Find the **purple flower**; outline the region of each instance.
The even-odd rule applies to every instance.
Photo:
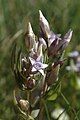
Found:
[[[78,57],[79,56],[79,52],[78,51],[74,51],[70,53],[69,52],[69,57],[74,58]]]
[[[49,66],[46,64],[44,64],[40,61],[39,56],[36,60],[30,57],[29,58],[29,59],[32,65],[32,70],[30,71],[35,72],[39,71],[44,77],[44,71],[43,70],[47,67]]]
[[[73,30],[72,32],[71,28],[66,34],[63,39],[57,36],[55,37],[53,37],[52,42],[49,48],[48,49],[48,56],[52,56],[56,55],[64,50],[65,50],[65,49],[68,45],[71,39],[72,35]],[[54,36],[55,36],[55,35],[54,34]]]
[[[52,43],[55,43],[55,40],[61,40],[60,36],[62,35],[60,34],[56,34],[52,32],[49,37],[48,44],[48,46],[49,48]]]

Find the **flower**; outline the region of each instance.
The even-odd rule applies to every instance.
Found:
[[[59,53],[60,53],[66,48],[70,41],[72,36],[73,31],[71,29],[67,32],[63,38],[61,38],[61,34],[56,34],[52,31],[50,29],[49,23],[48,22],[44,16],[43,15],[41,11],[39,9],[39,13],[40,19],[39,17],[40,23],[40,28],[41,32],[40,33],[40,37],[44,39],[40,39],[40,42],[43,43],[44,46],[46,41],[46,43],[48,52],[48,56],[52,56],[52,57],[58,54]],[[45,39],[45,43],[44,41]]]
[[[48,51],[48,56],[52,56],[52,57],[57,54],[58,54],[59,44],[59,43],[61,39],[60,39],[56,37],[55,40],[53,40],[52,44],[49,46]]]
[[[69,57],[72,58],[77,58],[79,56],[79,52],[78,51],[74,51],[70,53],[69,52]]]
[[[35,72],[39,71],[44,77],[44,71],[43,70],[47,67],[49,66],[47,64],[43,64],[40,60],[39,56],[36,60],[30,57],[29,58],[29,59],[32,65],[32,70],[30,71]]]
[[[53,41],[48,49],[48,56],[53,56],[58,54],[59,53],[63,52],[69,43],[71,39],[72,35],[73,30],[72,32],[71,28],[65,35],[63,39],[57,36],[52,38],[55,40],[51,40]],[[56,39],[54,39],[54,38],[55,38]]]
[[[59,50],[63,51],[68,45],[72,37],[72,34],[73,32],[70,28],[69,31],[65,34],[64,38],[60,41],[59,48]]]
[[[69,71],[70,71],[70,70],[75,72],[80,73],[80,53],[78,51],[74,51],[70,53],[69,54],[70,65],[65,68]]]
[[[61,40],[60,36],[62,35],[60,34],[56,34],[53,32],[51,32],[50,36],[49,34],[48,46],[49,48],[51,44],[56,40]]]

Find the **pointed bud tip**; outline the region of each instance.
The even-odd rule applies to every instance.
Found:
[[[40,9],[39,11],[39,15],[42,15],[42,13]]]
[[[71,39],[73,32],[73,30],[71,28],[69,31],[70,37],[69,35],[70,39]]]
[[[67,33],[65,34],[64,38],[67,42],[71,42],[70,41],[72,37],[73,30],[69,29]]]
[[[29,21],[28,26],[31,27],[31,23]]]
[[[39,10],[39,15],[40,19],[43,19],[44,18],[43,14],[41,10]]]
[[[30,21],[28,24],[28,29],[29,33],[33,33],[32,27]]]
[[[70,28],[68,32],[72,35],[73,31],[71,28]]]

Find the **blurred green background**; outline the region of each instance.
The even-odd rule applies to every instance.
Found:
[[[14,41],[18,41],[20,45],[23,44],[23,32],[21,31],[25,31],[26,25],[29,20],[32,24],[34,32],[37,34],[38,34],[39,30],[39,19],[38,10],[40,9],[49,22],[52,30],[57,33],[65,34],[70,28],[73,30],[73,36],[71,41],[66,51],[66,56],[70,51],[75,50],[80,50],[80,5],[80,0],[0,0],[0,120],[13,120],[17,119],[14,117],[16,117],[14,113],[12,101],[13,99],[13,90],[15,86],[15,83],[14,76],[11,71],[10,63],[11,57],[11,52],[13,44]],[[66,70],[62,73],[66,76],[66,80],[63,76],[62,88],[66,97],[67,97],[73,106],[76,109],[80,107],[80,89],[77,89],[77,87],[75,87],[75,80],[72,83],[71,80],[75,79],[75,77],[74,75],[67,75],[69,74]],[[60,98],[58,101],[60,105],[66,106],[66,104],[61,102]]]

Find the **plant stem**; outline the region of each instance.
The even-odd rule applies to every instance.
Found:
[[[27,91],[27,99],[30,104],[30,91]],[[28,114],[30,114],[30,106],[29,104]]]
[[[66,98],[61,91],[61,95],[67,104],[67,106],[68,104],[70,108],[71,108],[75,115],[75,120],[79,120],[79,119],[75,110],[70,104]]]
[[[41,98],[40,103],[40,109],[39,116],[39,120],[44,120],[44,106]]]
[[[43,98],[42,101],[44,105],[47,117],[48,120],[50,120],[50,118],[47,106]]]
[[[50,120],[50,118],[47,106],[44,99],[41,99],[40,106],[40,107],[39,120],[44,120],[45,119],[44,116],[45,111],[46,111],[47,119],[48,120]]]
[[[70,104],[66,98],[63,94],[64,93],[60,92],[61,94],[61,95],[67,104],[68,105],[70,106]]]

